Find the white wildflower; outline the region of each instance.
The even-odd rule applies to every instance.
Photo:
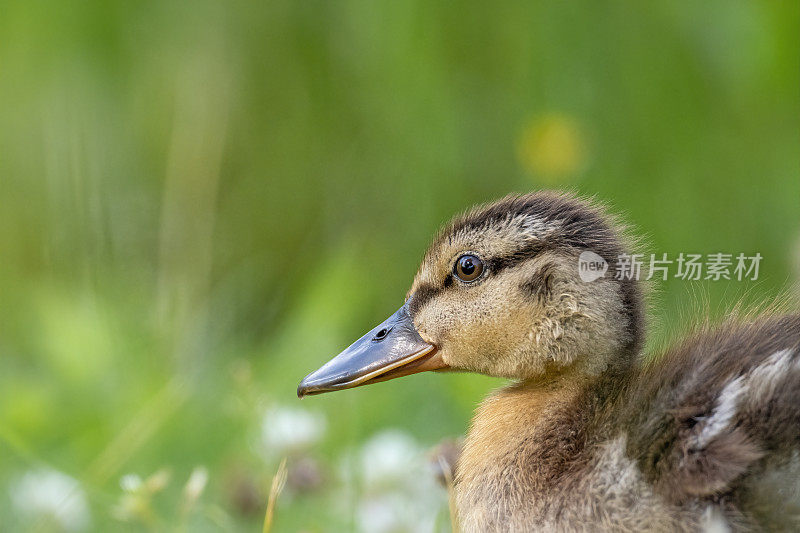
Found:
[[[286,453],[309,447],[320,440],[326,430],[326,421],[321,414],[294,407],[275,407],[268,410],[263,417],[261,427],[261,441],[268,456],[280,456]]]
[[[392,532],[397,531],[425,532],[433,530],[437,514],[446,509],[447,493],[437,483],[424,450],[407,434],[398,430],[388,430],[374,436],[364,444],[360,451],[360,479],[365,493],[356,513],[360,531]]]
[[[359,531],[379,533],[388,533],[395,532],[402,529],[402,513],[398,507],[398,502],[388,497],[374,497],[363,500],[359,505],[357,511],[357,521]]]
[[[120,486],[122,490],[126,492],[131,493],[138,491],[142,486],[142,480],[140,476],[136,474],[125,474],[120,480]]]
[[[207,468],[203,466],[199,466],[194,468],[184,488],[184,493],[187,499],[196,500],[202,493],[208,481],[209,474]]]
[[[440,507],[436,505],[428,505],[427,508],[422,508],[407,495],[406,491],[401,492],[397,491],[366,498],[359,503],[356,516],[358,530],[365,533],[428,533],[435,531],[436,515]]]
[[[10,495],[13,505],[21,514],[33,519],[47,517],[51,519],[66,531],[80,531],[88,528],[90,521],[90,514],[85,494],[76,480],[58,471],[47,469],[28,471],[10,487]]]
[[[363,479],[368,489],[383,485],[396,485],[410,476],[415,477],[418,472],[414,472],[414,467],[422,464],[423,452],[411,436],[399,430],[387,430],[376,435],[366,442],[361,449],[361,464]]]

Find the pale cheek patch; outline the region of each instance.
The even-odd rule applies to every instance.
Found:
[[[511,376],[520,360],[520,351],[523,347],[527,350],[531,349],[528,333],[535,312],[520,295],[512,275],[504,274],[473,287],[457,287],[443,291],[417,312],[414,321],[422,337],[440,347],[443,359],[452,366],[495,375]]]

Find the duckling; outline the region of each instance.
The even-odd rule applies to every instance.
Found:
[[[481,403],[472,422],[457,465],[454,485],[459,524],[464,531],[688,531],[799,530],[800,518],[800,315],[758,317],[747,322],[732,321],[696,334],[658,358],[647,358],[640,354],[644,335],[643,291],[635,277],[615,276],[618,258],[628,251],[629,242],[619,222],[593,203],[562,193],[536,192],[478,207],[450,223],[429,247],[401,309],[304,380],[297,389],[300,396],[356,387],[425,371],[469,371],[513,380]],[[588,282],[580,277],[578,257],[587,250],[601,257],[609,266],[606,274]]]

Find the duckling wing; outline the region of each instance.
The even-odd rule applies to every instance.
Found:
[[[658,491],[676,503],[692,500],[736,501],[737,508],[749,507],[749,515],[780,513],[793,525],[800,525],[800,372],[800,315],[764,318],[748,323],[731,323],[697,335],[643,368],[627,398],[626,420],[622,421],[629,436],[627,451],[636,458],[643,473]]]

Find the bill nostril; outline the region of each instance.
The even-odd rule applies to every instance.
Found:
[[[380,341],[384,339],[388,334],[391,329],[392,328],[383,328],[377,332],[373,338],[374,341]]]

